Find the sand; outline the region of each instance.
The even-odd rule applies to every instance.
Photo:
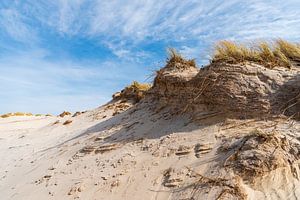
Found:
[[[1,199],[106,199],[126,199],[134,200],[147,199],[152,200],[175,199],[299,199],[300,195],[299,166],[298,160],[294,157],[297,153],[290,153],[293,148],[297,151],[300,135],[300,122],[279,118],[271,120],[227,120],[220,122],[214,118],[202,120],[191,119],[188,115],[175,115],[166,108],[156,110],[150,101],[145,100],[135,105],[122,102],[113,102],[74,117],[70,115],[63,117],[46,116],[11,117],[0,120],[0,187]],[[265,133],[272,132],[275,126],[281,137],[285,137],[289,142],[287,147],[274,148],[278,153],[274,169],[261,172],[248,163],[240,163],[239,160],[261,150],[260,164],[264,162],[264,158],[269,159],[268,151],[262,150],[270,143],[262,143],[266,146],[249,149],[237,147],[243,142],[244,136],[253,135],[253,131],[261,130]],[[242,165],[251,168],[252,176],[235,168]],[[244,141],[245,145],[251,146],[257,136],[251,136],[248,143]],[[286,164],[284,155],[291,160],[292,164]],[[237,158],[232,160],[232,154]],[[69,123],[63,125],[68,119]]]

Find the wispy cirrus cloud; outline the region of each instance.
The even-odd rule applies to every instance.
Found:
[[[93,37],[99,36],[102,41],[110,42],[111,50],[117,54],[121,53],[117,49],[133,50],[135,46],[146,41],[161,41],[165,43],[176,43],[173,45],[186,46],[186,43],[191,43],[189,47],[195,46],[206,47],[217,40],[224,39],[248,39],[278,37],[282,37],[290,39],[299,39],[297,33],[300,28],[300,9],[296,0],[284,1],[273,0],[267,1],[257,0],[241,1],[237,0],[225,1],[212,1],[208,2],[203,0],[191,1],[144,1],[133,0],[129,1],[80,1],[74,8],[73,4],[64,4],[77,14],[73,16],[67,32],[79,29],[73,27],[71,23],[77,20],[82,22],[81,26],[86,30],[80,34],[86,34]],[[85,20],[80,19],[87,6],[91,9],[86,13]]]
[[[7,11],[8,19],[2,18],[2,23],[13,37],[17,39],[23,39],[30,35],[28,29],[22,23],[18,23],[20,18],[24,17],[31,18],[34,24],[45,26],[53,31],[68,37],[75,36],[81,36],[95,39],[100,45],[105,45],[116,55],[120,57],[135,56],[129,52],[137,52],[136,47],[140,44],[145,42],[158,41],[164,43],[191,47],[191,45],[206,46],[217,40],[224,39],[247,39],[271,37],[282,37],[290,39],[299,39],[297,32],[300,28],[300,11],[297,0],[291,0],[283,2],[276,0],[264,1],[260,0],[238,1],[240,0],[221,1],[189,0],[191,1],[168,0],[164,1],[148,0],[144,1],[134,0],[118,0],[114,1],[98,0],[71,0],[38,1],[34,2],[25,0],[21,3],[15,3],[11,6],[15,11]],[[21,27],[21,31],[14,31],[17,27]],[[17,34],[22,32],[26,34]],[[14,23],[10,23],[13,19]]]
[[[10,38],[15,41],[28,44],[29,43],[35,43],[38,39],[34,30],[34,28],[27,26],[25,22],[25,17],[18,12],[18,10],[14,9],[0,9],[0,25],[1,29],[0,36],[1,36],[0,41],[3,43],[3,39],[6,35],[6,38]],[[4,45],[2,44],[1,44],[0,46]]]

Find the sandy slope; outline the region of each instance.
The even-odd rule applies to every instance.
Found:
[[[67,116],[63,118],[57,117],[13,117],[0,120],[0,154],[1,160],[0,171],[1,175],[0,186],[1,199],[139,199],[258,199],[295,199],[300,198],[299,163],[291,160],[292,164],[286,166],[284,161],[276,161],[277,167],[273,170],[260,172],[256,167],[250,174],[236,168],[248,164],[236,163],[241,159],[253,154],[262,156],[259,161],[263,163],[265,159],[269,159],[268,149],[278,158],[283,160],[281,152],[285,153],[289,156],[291,149],[297,151],[300,135],[300,123],[278,118],[271,121],[255,120],[228,120],[221,122],[215,118],[196,120],[184,115],[174,115],[166,108],[156,109],[151,102],[146,100],[141,103],[133,106],[131,104],[116,102],[85,113],[76,117]],[[279,141],[281,136],[287,138],[289,146],[278,149],[277,146],[266,146],[270,143],[262,142],[263,147],[251,148],[259,136],[247,137],[251,132],[259,130],[267,133],[273,131],[275,126],[280,136],[267,141]],[[69,119],[73,122],[67,125],[61,124]],[[264,148],[263,154],[254,154]],[[249,145],[244,149],[237,146]],[[237,160],[232,160],[233,153]],[[281,149],[290,148],[286,152]],[[118,109],[120,114],[114,113]],[[54,124],[57,120],[61,122]]]

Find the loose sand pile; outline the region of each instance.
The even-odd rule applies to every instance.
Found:
[[[198,69],[192,61],[176,59],[169,60],[166,67],[159,70],[153,86],[150,90],[132,86],[114,95],[113,101],[94,110],[74,115],[48,116],[9,117],[0,119],[0,155],[2,159],[0,167],[0,185],[1,199],[131,199],[149,199],[154,200],[175,199],[300,199],[300,143],[299,100],[299,68],[276,68],[270,69],[252,63],[236,64],[215,63],[203,69]]]

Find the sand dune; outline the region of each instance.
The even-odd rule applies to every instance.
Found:
[[[35,116],[0,118],[0,155],[1,159],[0,172],[0,187],[1,199],[131,199],[146,199],[153,200],[176,199],[300,199],[300,162],[300,124],[295,117],[298,108],[289,107],[288,112],[280,114],[278,109],[290,101],[281,99],[290,97],[298,85],[299,69],[266,69],[257,65],[249,65],[242,67],[235,65],[227,65],[223,68],[213,67],[200,70],[183,61],[175,61],[177,68],[166,67],[159,72],[151,89],[140,95],[124,95],[130,92],[142,92],[131,88],[117,94],[111,102],[96,109],[82,113],[60,117],[50,116]],[[207,82],[205,77],[215,78],[214,84]],[[213,87],[215,83],[219,87]]]

